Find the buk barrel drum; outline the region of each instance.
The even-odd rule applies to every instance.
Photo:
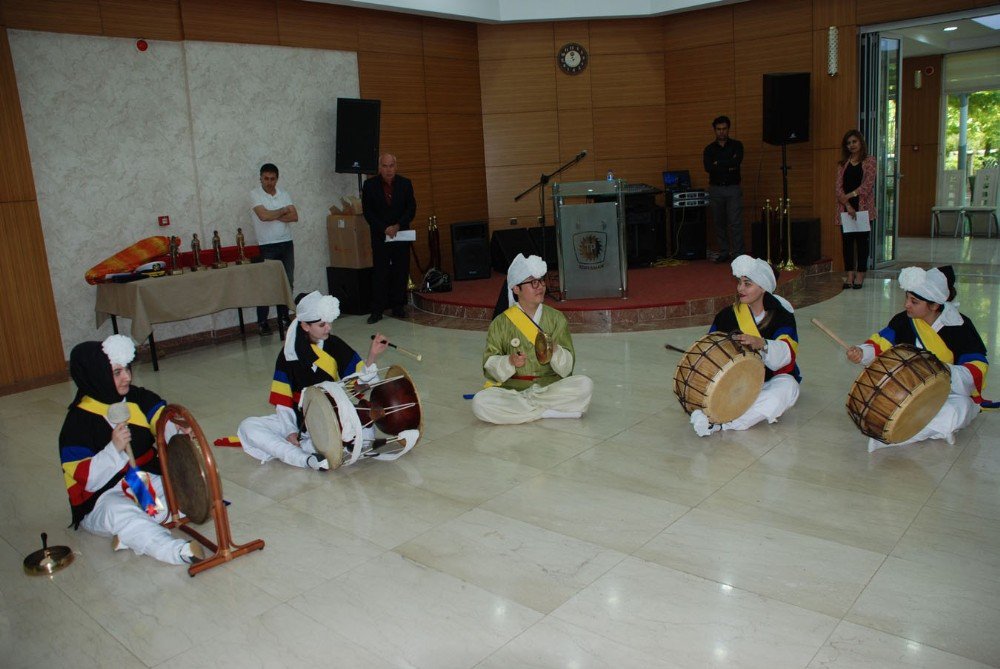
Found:
[[[677,365],[674,377],[674,391],[683,409],[689,414],[700,409],[705,413],[711,423],[719,424],[731,421],[744,414],[754,403],[762,388],[764,380],[764,364],[759,354],[735,342],[728,333],[712,332],[702,337],[691,346]]]
[[[908,344],[899,344],[887,350],[864,369],[854,383],[846,404],[848,414],[863,434],[886,443],[899,443],[912,438],[935,416],[946,400],[951,388],[950,372],[947,366],[931,353]]]
[[[422,413],[418,394],[411,378],[402,366],[394,365],[387,370],[385,379],[372,387],[370,392],[368,412],[369,419],[384,433],[394,435],[408,429],[422,430]],[[364,418],[366,409],[362,406],[358,407],[359,414]]]
[[[386,373],[386,378],[368,385],[356,384],[350,391],[342,384],[322,384],[304,389],[302,403],[305,425],[316,449],[326,456],[332,470],[342,465],[344,446],[364,437],[354,433],[359,428],[374,426],[385,434],[395,436],[406,430],[414,429],[422,431],[422,413],[419,397],[412,379],[401,366],[391,366]],[[340,396],[339,402],[330,392]],[[343,438],[346,432],[351,439]]]
[[[325,456],[331,469],[338,469],[342,463],[344,446],[338,408],[334,399],[320,386],[312,386],[303,389],[302,408],[306,430],[309,434],[316,449]],[[353,406],[349,408],[345,404],[345,410],[354,411]]]

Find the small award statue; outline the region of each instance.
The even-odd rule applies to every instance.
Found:
[[[172,276],[183,274],[183,269],[178,266],[178,254],[180,242],[179,238],[175,236],[171,236],[169,240],[169,245],[168,249],[170,262],[170,268],[167,273]]]
[[[201,243],[197,233],[194,232],[191,246],[193,257],[193,263],[191,271],[196,271],[206,269],[201,263],[200,257],[201,249]]]
[[[241,227],[237,230],[236,241],[238,252],[238,257],[236,263],[238,265],[244,265],[252,263],[245,255],[245,237]]]
[[[213,263],[212,267],[218,269],[227,267],[229,263],[222,261],[221,244],[221,239],[217,230],[215,230],[213,235],[212,244],[215,257],[215,263]]]

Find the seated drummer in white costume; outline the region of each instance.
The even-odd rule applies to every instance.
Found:
[[[156,430],[166,403],[154,392],[132,385],[131,363],[135,355],[135,346],[131,339],[122,335],[113,335],[101,342],[84,342],[74,347],[70,356],[70,374],[78,389],[70,406],[59,437],[60,458],[72,512],[72,528],[80,527],[98,536],[113,537],[113,550],[130,549],[140,555],[147,554],[169,564],[190,564],[203,558],[202,548],[197,542],[176,538],[162,524],[169,516],[161,475],[161,466],[156,447]],[[125,478],[130,462],[127,453],[131,449],[137,468],[147,475],[155,505],[155,515],[149,515],[138,503]],[[108,413],[114,404],[125,402],[131,414],[126,422],[114,423]],[[171,421],[163,428],[167,441],[181,429]]]
[[[488,380],[488,387],[475,394],[472,405],[474,414],[482,421],[499,424],[512,424],[529,422],[542,418],[580,418],[589,406],[594,385],[589,377],[573,374],[575,354],[567,320],[559,311],[543,304],[546,288],[544,279],[548,265],[539,257],[518,255],[508,268],[507,279],[509,308],[494,318],[489,328],[483,360],[484,373]],[[534,342],[540,328],[554,341],[551,359],[543,365],[536,357]]]
[[[788,409],[795,405],[799,395],[800,374],[796,362],[798,348],[797,333],[793,306],[784,298],[774,294],[776,279],[772,269],[766,261],[742,254],[731,263],[733,276],[737,278],[738,302],[733,306],[720,311],[714,320],[709,332],[739,332],[732,338],[738,343],[760,353],[765,367],[765,381],[756,401],[742,416],[723,424],[711,424],[703,411],[695,410],[689,418],[698,436],[707,436],[719,430],[745,430],[764,420],[773,423]]]
[[[969,425],[980,412],[980,406],[994,407],[995,402],[984,401],[981,394],[985,385],[988,366],[985,346],[972,321],[958,311],[954,286],[955,277],[950,267],[927,269],[909,267],[901,270],[898,280],[900,286],[906,293],[903,312],[896,314],[885,328],[874,334],[865,343],[848,348],[846,355],[850,361],[867,366],[877,357],[897,344],[908,344],[928,350],[949,367],[951,379],[951,390],[944,405],[925,427],[910,439],[899,443],[889,444],[870,438],[868,446],[869,452],[892,445],[898,446],[935,438],[954,444],[954,433]]]
[[[319,470],[330,470],[329,457],[337,458],[338,465],[343,453],[324,454],[317,452],[307,432],[299,405],[302,392],[305,388],[327,381],[337,381],[355,374],[360,382],[369,383],[378,379],[376,359],[388,347],[388,341],[380,332],[373,337],[366,361],[340,338],[330,334],[330,324],[340,316],[339,300],[315,291],[299,298],[296,308],[296,317],[288,328],[283,348],[277,358],[268,401],[275,406],[275,414],[268,416],[247,418],[239,425],[238,434],[243,450],[262,462],[277,459],[294,466]],[[374,435],[374,428],[366,428],[369,442]]]

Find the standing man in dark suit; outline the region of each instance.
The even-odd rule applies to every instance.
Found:
[[[372,312],[366,323],[373,324],[380,320],[386,307],[391,307],[393,317],[405,318],[406,288],[409,269],[410,242],[392,241],[401,230],[408,230],[415,215],[416,203],[411,180],[396,174],[396,157],[390,154],[382,154],[379,158],[379,173],[363,182],[362,201],[364,216],[370,227],[374,269],[372,299]]]

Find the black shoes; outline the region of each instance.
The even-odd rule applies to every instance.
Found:
[[[269,336],[273,334],[273,331],[267,322],[258,325],[258,334],[263,337],[264,336]]]
[[[374,324],[378,322],[382,319],[382,315],[373,313],[368,318],[366,321],[367,324]]]
[[[720,264],[730,262],[730,256],[727,254],[721,254],[714,259],[715,264]]]

